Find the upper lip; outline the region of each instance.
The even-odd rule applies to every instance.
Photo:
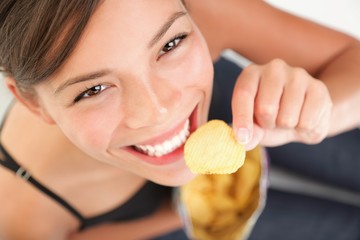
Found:
[[[185,122],[189,119],[191,126],[191,124],[193,120],[191,119],[193,115],[197,108],[194,108],[191,113],[185,118],[182,121],[178,122],[170,128],[166,128],[168,129],[163,131],[159,130],[157,131],[162,133],[161,134],[154,137],[148,138],[148,139],[141,142],[139,142],[133,145],[154,145],[163,143],[165,141],[170,139],[179,133],[184,127]]]
[[[188,118],[187,118],[178,123],[173,127],[163,132],[162,133],[162,134],[152,138],[146,140],[146,141],[135,144],[137,145],[153,145],[160,144],[167,140],[171,139],[171,138],[179,133],[184,127],[184,125],[187,119],[190,119]]]

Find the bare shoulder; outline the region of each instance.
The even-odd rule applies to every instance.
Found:
[[[37,144],[39,142],[44,143],[44,139],[55,137],[55,133],[60,136],[60,132],[56,125],[51,125],[46,123],[39,117],[34,114],[19,102],[15,102],[9,111],[9,112],[4,121],[4,125],[1,131],[1,142],[11,145],[11,144],[16,143],[16,146],[28,145],[32,146]]]
[[[65,239],[66,234],[76,227],[78,223],[68,212],[29,183],[16,176],[15,173],[5,168],[0,165],[0,201],[1,205],[0,218],[0,239]],[[45,139],[51,138],[53,133],[49,130],[52,126],[47,126],[30,113],[29,111],[20,105],[15,104],[9,113],[1,133],[1,143],[9,152],[12,157],[25,168],[39,172],[42,168],[42,163],[37,156],[41,155],[42,142],[46,144]],[[0,155],[0,160],[4,157]]]
[[[68,148],[73,148],[73,146],[56,125],[50,125],[29,111],[26,107],[19,103],[15,103],[9,112],[5,120],[3,128],[1,131],[0,139],[1,143],[11,156],[18,161],[20,165],[34,173],[43,169],[48,161],[47,159],[52,159],[56,156],[60,155],[59,152],[66,153]]]
[[[55,206],[51,206],[54,204],[39,193],[33,187],[14,175],[13,173],[1,168],[0,171],[0,200],[1,204],[0,219],[0,239],[65,239],[65,237],[74,225],[74,220],[69,217],[65,211],[60,210]]]

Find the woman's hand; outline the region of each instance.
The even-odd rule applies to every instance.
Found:
[[[253,64],[245,68],[239,77],[235,86],[232,101],[233,123],[233,127],[239,142],[244,144],[247,150],[254,148],[257,144],[261,144],[265,146],[276,146],[291,142],[301,142],[309,144],[315,144],[320,142],[327,136],[330,124],[330,120],[332,109],[332,102],[327,88],[323,82],[315,79],[304,70],[300,68],[291,67],[281,60],[277,59],[265,65],[257,65]]]

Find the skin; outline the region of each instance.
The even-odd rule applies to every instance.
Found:
[[[360,42],[351,36],[332,30],[273,8],[264,1],[234,0],[227,0],[225,4],[221,4],[216,0],[211,0],[205,5],[196,0],[190,0],[188,6],[195,13],[193,17],[202,31],[209,45],[213,59],[217,59],[222,50],[229,48],[234,50],[254,62],[239,78],[234,92],[233,103],[233,121],[234,131],[240,128],[245,128],[248,132],[247,136],[242,137],[248,149],[259,143],[269,146],[295,141],[312,144],[320,142],[325,136],[332,136],[359,126],[360,120],[360,110],[357,106],[360,100],[360,82],[356,80],[360,74]],[[300,99],[309,94],[315,98]],[[286,96],[285,100],[279,96]],[[249,83],[248,79],[254,80]]]
[[[73,54],[59,71],[47,81],[34,87],[36,95],[32,98],[24,98],[17,88],[14,79],[7,78],[7,85],[19,101],[11,110],[1,135],[1,142],[21,165],[25,166],[39,181],[48,185],[87,217],[105,212],[124,202],[141,187],[146,178],[164,185],[181,185],[194,177],[184,164],[181,150],[157,159],[138,154],[127,148],[135,144],[157,143],[175,134],[189,116],[192,131],[206,121],[212,84],[212,60],[216,60],[223,49],[232,48],[257,63],[247,67],[239,77],[234,90],[233,101],[233,125],[239,139],[249,150],[259,143],[267,146],[296,141],[308,143],[317,143],[327,136],[347,130],[359,124],[359,116],[354,107],[360,100],[358,90],[360,86],[353,80],[360,76],[356,63],[360,62],[359,42],[350,37],[284,13],[272,8],[262,1],[221,1],[209,0],[205,5],[201,1],[191,0],[187,2],[192,17],[206,39],[208,46],[189,15],[178,17],[164,35],[150,48],[149,43],[160,29],[174,13],[186,11],[178,0],[154,0],[110,1],[103,2],[92,17]],[[18,239],[24,238],[23,233],[29,239],[96,239],[100,238],[115,239],[120,235],[130,239],[147,238],[181,227],[180,220],[168,204],[152,215],[136,221],[103,225],[78,233],[78,221],[60,206],[6,170],[0,168],[0,201],[7,206],[0,217],[0,237]],[[69,79],[101,70],[107,70],[100,77],[62,87]],[[165,54],[160,50],[174,37],[184,33],[189,34],[176,48]],[[74,102],[85,89],[100,85],[101,91],[97,95]],[[22,216],[32,216],[31,223]],[[22,138],[18,137],[23,125],[28,127],[21,131]],[[143,231],[131,231],[132,227]],[[286,38],[281,37],[286,29]]]
[[[190,118],[193,129],[205,122],[210,101],[212,74],[212,64],[205,41],[180,2],[174,1],[165,4],[161,0],[157,11],[146,11],[153,3],[144,4],[144,2],[127,3],[116,1],[109,1],[102,4],[94,15],[84,33],[85,37],[81,39],[75,51],[64,66],[50,81],[35,87],[38,98],[33,110],[49,123],[55,123],[61,130],[80,150],[101,161],[142,177],[166,185],[178,185],[189,180],[192,176],[182,160],[182,153],[170,154],[164,157],[149,159],[144,162],[144,154],[134,154],[130,147],[136,144],[149,144],[154,145],[172,137],[183,127],[185,120]],[[166,44],[180,34],[187,35],[172,52],[163,53],[162,50]],[[154,37],[165,23],[179,12],[184,14],[178,16],[158,41],[152,43]],[[78,101],[79,95],[87,89],[100,85],[101,89],[96,96],[84,97]],[[74,83],[74,78],[96,72],[105,72],[101,76]],[[146,17],[138,19],[143,12],[148,12]],[[127,21],[134,22],[130,30]],[[193,69],[187,74],[183,69]]]

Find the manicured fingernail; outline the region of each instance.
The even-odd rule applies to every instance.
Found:
[[[237,128],[236,135],[237,139],[240,144],[244,144],[244,145],[248,143],[250,139],[250,133],[248,129],[246,128],[239,128],[238,130]]]

